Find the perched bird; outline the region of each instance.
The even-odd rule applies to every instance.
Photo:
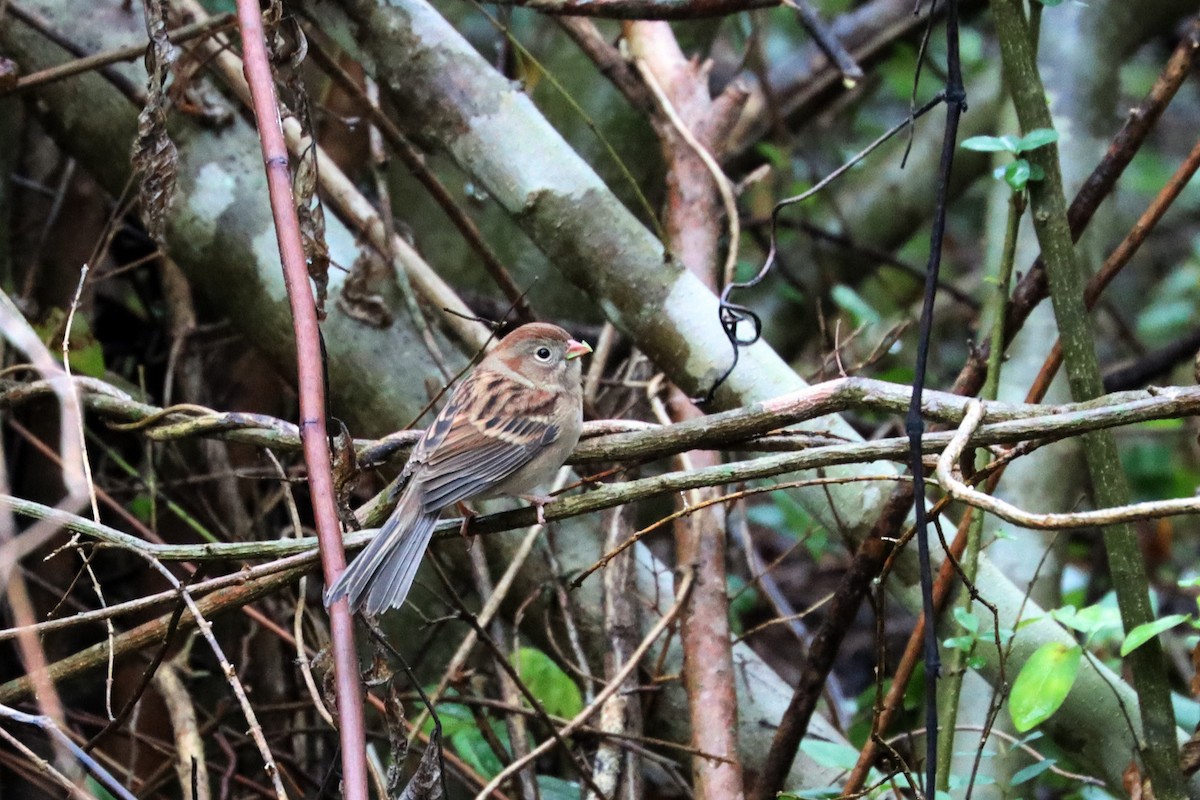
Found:
[[[504,495],[525,497],[536,504],[540,522],[546,498],[526,494],[552,477],[576,446],[582,427],[581,356],[591,352],[589,344],[573,340],[565,330],[552,324],[532,323],[521,326],[504,338],[456,388],[450,399],[416,445],[404,470],[412,475],[397,505],[377,535],[325,593],[326,607],[347,596],[353,610],[365,609],[371,616],[403,604],[442,509],[463,501]]]

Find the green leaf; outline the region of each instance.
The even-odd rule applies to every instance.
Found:
[[[1004,181],[1016,192],[1020,192],[1024,190],[1031,176],[1031,168],[1029,163],[1024,159],[1018,159],[1005,167],[1004,174]]]
[[[773,144],[765,142],[760,142],[756,147],[757,153],[770,163],[776,170],[784,174],[788,174],[791,169],[791,155],[783,149]]]
[[[537,648],[521,647],[516,655],[514,664],[522,680],[533,694],[542,704],[548,714],[569,718],[576,716],[583,708],[582,698],[578,688],[568,675],[548,656]]]
[[[581,796],[580,784],[553,776],[537,775],[536,780],[540,794],[543,800],[578,800]]]
[[[1154,637],[1190,619],[1190,614],[1175,614],[1147,623],[1142,624],[1137,626],[1127,634],[1120,648],[1120,655],[1124,657]]]
[[[818,764],[823,766],[845,770],[852,770],[858,762],[859,752],[856,748],[846,744],[806,738],[801,742],[801,750],[804,752]]]
[[[980,625],[980,620],[975,614],[960,607],[956,606],[953,610],[953,614],[954,618],[964,629],[973,634],[978,632]]]
[[[1049,128],[1040,128],[1032,131],[1019,139],[1015,147],[1015,152],[1022,153],[1030,151],[1047,145],[1057,141],[1059,137],[1057,131]]]
[[[961,143],[961,147],[965,149],[980,152],[1017,152],[1013,149],[1013,143],[1010,137],[1001,137],[981,135],[968,138]]]
[[[474,716],[468,707],[458,703],[444,702],[437,705],[438,718],[441,723],[444,740],[449,742],[457,754],[481,774],[489,778],[495,775],[502,769],[503,765],[479,730]],[[493,721],[492,728],[499,740],[507,747],[508,743],[507,731],[502,722]],[[427,718],[422,729],[427,733],[432,732],[434,725],[432,718]],[[430,686],[425,691],[432,693],[434,687]]]
[[[91,343],[79,348],[72,347],[69,354],[71,368],[74,374],[97,378],[105,377],[105,363],[101,344],[97,341],[92,341]]]
[[[831,298],[836,305],[850,316],[855,326],[866,324],[878,324],[881,320],[881,315],[852,288],[844,284],[838,284],[832,287],[830,294]]]
[[[944,640],[943,646],[949,649],[967,652],[972,648],[976,641],[976,637],[969,635],[951,637]]]
[[[105,363],[101,344],[92,332],[88,319],[84,314],[78,313],[72,319],[70,335],[69,365],[73,373],[93,377],[102,378],[105,373]],[[53,308],[42,322],[34,326],[43,342],[57,355],[61,354],[63,339],[62,335],[66,320],[66,312],[61,309]]]
[[[802,790],[798,792],[782,792],[777,795],[778,800],[823,800],[840,796],[842,792],[840,787],[836,786],[829,786]]]
[[[135,515],[140,521],[148,523],[150,521],[153,507],[153,501],[151,497],[148,493],[140,493],[132,498],[127,505],[129,511]]]
[[[1043,6],[1048,7],[1054,7],[1058,6],[1062,4],[1063,0],[1038,0]]]
[[[98,800],[116,800],[113,794],[103,785],[91,776],[87,776],[85,783],[86,791],[91,795]]]
[[[814,524],[813,518],[790,494],[783,492],[771,492],[769,503],[759,503],[751,506],[747,513],[752,522],[772,529],[795,540]]]
[[[1113,606],[1098,603],[1078,610],[1070,606],[1065,606],[1051,611],[1050,616],[1064,626],[1080,632],[1090,637],[1095,635],[1102,631],[1120,631],[1122,625],[1118,609]]]
[[[1119,610],[1111,605],[1097,603],[1083,608],[1074,614],[1069,626],[1088,635],[1093,635],[1106,629],[1120,630],[1122,626]]]
[[[1014,683],[1009,700],[1009,712],[1016,730],[1023,733],[1049,718],[1063,703],[1076,679],[1083,650],[1076,644],[1069,645],[1061,642],[1050,642],[1037,649],[1023,666]]]
[[[1010,785],[1014,786],[1032,780],[1051,768],[1056,763],[1055,759],[1045,759],[1033,763],[1023,768],[1013,775],[1010,780]]]
[[[461,704],[449,702],[442,702],[437,705],[437,716],[442,725],[443,738],[448,739],[461,730],[475,727],[474,719],[469,709]],[[434,725],[433,718],[427,717],[423,726],[423,731],[427,734],[433,733]],[[427,694],[433,694],[436,687],[430,686],[426,688]]]
[[[480,774],[490,779],[500,772],[504,766],[477,727],[459,729],[453,736],[448,737],[454,749],[462,759]],[[507,746],[507,732],[502,724],[496,723],[492,728],[499,739]]]

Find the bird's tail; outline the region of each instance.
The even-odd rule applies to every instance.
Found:
[[[387,609],[400,607],[406,598],[439,516],[423,510],[418,491],[411,482],[393,512],[375,537],[325,593],[324,602],[327,607],[343,597],[347,597],[352,610],[364,609],[373,616]]]

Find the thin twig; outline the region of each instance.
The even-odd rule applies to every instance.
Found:
[[[1037,513],[1027,512],[1003,500],[975,490],[955,476],[956,466],[972,434],[978,427],[983,417],[982,404],[973,400],[968,406],[967,414],[951,442],[938,459],[936,473],[939,485],[956,499],[983,510],[1009,522],[1027,528],[1043,530],[1087,528],[1183,514],[1200,513],[1200,497],[1192,497],[1143,502],[1096,510],[1065,513]]]
[[[590,717],[601,708],[604,702],[621,687],[655,642],[672,624],[686,604],[694,579],[693,573],[688,569],[680,582],[673,605],[655,624],[626,663],[597,695],[595,699],[568,723],[557,731],[557,737],[544,742],[522,758],[516,760],[498,774],[476,795],[475,800],[484,800],[512,775],[553,748],[559,738],[565,738],[583,726]]]
[[[272,782],[278,800],[286,800],[288,796],[281,782],[279,771],[252,706],[235,669],[226,656],[212,631],[212,627],[186,587],[157,559],[145,553],[139,553],[176,591],[186,606],[201,634],[220,663],[223,673],[239,704],[249,726],[249,735],[255,743],[263,760],[264,768]]]

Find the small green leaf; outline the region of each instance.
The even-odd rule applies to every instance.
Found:
[[[474,719],[469,709],[461,704],[443,701],[437,705],[437,714],[442,726],[442,733],[444,738],[449,738],[455,733],[466,728],[474,728]],[[429,735],[434,729],[434,722],[431,717],[427,717],[422,730]],[[436,688],[431,685],[425,688],[428,694],[433,694]]]
[[[1064,0],[1038,0],[1043,6],[1048,7],[1055,7],[1060,5]]]
[[[976,641],[975,637],[968,635],[951,637],[944,640],[943,646],[952,650],[960,650],[964,652],[968,652],[972,648]]]
[[[437,705],[438,717],[441,723],[443,736],[452,746],[457,753],[478,772],[490,778],[496,774],[503,768],[503,764],[492,750],[478,728],[474,716],[466,706],[451,702],[444,702]],[[501,742],[507,745],[508,741],[507,732],[503,724],[495,720],[491,727]],[[427,718],[422,729],[427,733],[432,732],[434,726],[432,718]],[[425,691],[432,693],[434,687],[430,686]]]
[[[1120,649],[1120,655],[1124,657],[1154,637],[1190,619],[1190,615],[1184,614],[1175,614],[1147,623],[1136,626],[1125,638]]]
[[[463,728],[449,738],[453,747],[460,757],[479,773],[488,778],[494,777],[503,769],[504,765],[488,743],[478,728]],[[502,724],[497,723],[492,726],[494,732],[501,742],[507,745],[507,732]]]
[[[140,493],[131,499],[128,503],[128,508],[137,518],[143,522],[150,522],[153,506],[153,501],[151,497],[148,493]]]
[[[953,615],[956,621],[966,630],[971,633],[977,633],[980,626],[980,620],[978,616],[960,607],[953,608]]]
[[[798,792],[782,792],[777,795],[778,800],[823,800],[840,796],[842,792],[840,787],[836,786],[829,786],[803,790]]]
[[[1059,137],[1057,131],[1049,128],[1040,128],[1032,131],[1019,139],[1015,146],[1015,152],[1022,153],[1030,151],[1047,145],[1057,141]]]
[[[1033,763],[1023,768],[1013,775],[1010,780],[1010,785],[1014,786],[1032,780],[1051,768],[1057,762],[1053,759],[1045,759]]]
[[[1062,642],[1050,642],[1037,649],[1023,666],[1014,683],[1009,700],[1009,712],[1016,730],[1023,733],[1049,718],[1063,703],[1076,679],[1083,650],[1076,644],[1069,645]]]
[[[104,786],[91,776],[87,776],[85,784],[86,790],[97,800],[116,800],[113,794]]]
[[[801,749],[818,764],[828,767],[846,770],[854,769],[859,757],[859,751],[850,745],[834,742],[805,738],[801,744]]]
[[[1076,618],[1078,611],[1074,606],[1063,606],[1063,607],[1052,609],[1050,613],[1051,618],[1055,620],[1065,627],[1076,629]]]
[[[1042,167],[1036,164],[1030,164],[1030,169],[1029,182],[1039,182],[1045,179],[1045,173]]]
[[[103,377],[105,373],[105,364],[102,347],[92,330],[87,317],[82,314],[76,314],[72,319],[69,341],[69,366],[74,373],[92,377]],[[40,337],[57,356],[61,352],[65,324],[67,313],[61,309],[53,308],[42,322],[34,326]]]
[[[762,142],[756,146],[757,153],[768,161],[776,170],[785,174],[789,174],[791,167],[791,155],[779,147],[770,143]]]
[[[830,297],[837,306],[851,317],[855,326],[880,323],[881,315],[865,299],[849,286],[844,284],[837,284],[830,290]]]
[[[980,152],[1014,152],[1010,147],[1010,143],[1001,137],[981,135],[968,138],[961,143],[961,147],[965,149]]]
[[[1118,609],[1109,605],[1095,604],[1078,610],[1070,606],[1055,609],[1050,612],[1051,616],[1062,625],[1090,636],[1102,630],[1109,629],[1120,630],[1121,622]]]
[[[1031,168],[1029,163],[1024,159],[1018,159],[1006,166],[1004,172],[1004,180],[1014,191],[1019,192],[1024,191],[1031,175]]]
[[[515,657],[515,665],[522,680],[543,705],[548,714],[569,718],[576,716],[583,708],[582,698],[578,688],[568,675],[544,652],[530,647],[521,647]]]
[[[538,789],[543,800],[577,800],[582,796],[580,784],[553,776],[543,775],[537,775],[536,780]]]

